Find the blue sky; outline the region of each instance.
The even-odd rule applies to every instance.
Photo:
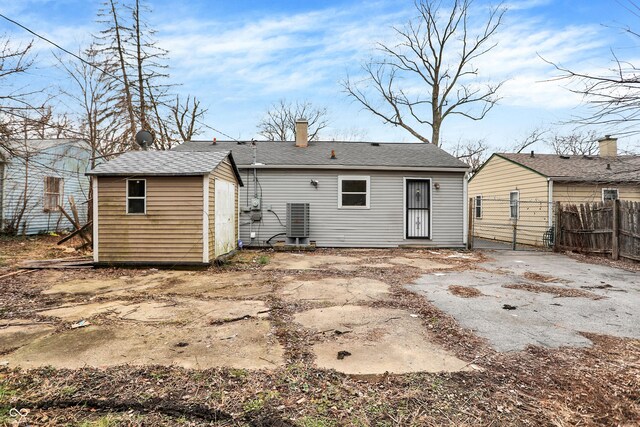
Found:
[[[152,11],[149,20],[161,45],[170,51],[171,75],[182,93],[196,95],[208,109],[206,123],[234,137],[248,139],[257,136],[257,124],[267,108],[279,99],[306,100],[329,109],[330,126],[322,136],[328,139],[357,134],[368,140],[389,141],[414,141],[407,131],[383,124],[344,94],[340,82],[347,76],[360,76],[360,63],[374,54],[375,41],[392,41],[392,25],[401,26],[415,14],[412,0],[361,0],[298,1],[284,0],[188,1],[149,0]],[[513,0],[506,3],[509,9],[505,22],[496,38],[499,46],[476,63],[483,78],[492,81],[507,80],[502,89],[500,104],[481,122],[454,119],[444,123],[442,135],[445,148],[461,140],[484,139],[495,149],[505,148],[538,126],[568,132],[572,127],[559,124],[582,112],[581,99],[567,91],[566,82],[549,81],[557,73],[538,56],[584,71],[598,72],[610,65],[611,49],[626,59],[640,64],[636,41],[623,34],[617,27],[628,25],[640,29],[640,19],[624,9],[625,0],[573,1]],[[42,33],[72,51],[87,43],[100,26],[96,22],[96,14],[101,2],[85,0],[17,0],[0,5],[1,12]],[[50,46],[40,42],[36,45],[38,66],[28,78],[66,84],[63,75],[55,68]],[[21,30],[2,20],[0,30],[16,41],[31,39]],[[620,141],[625,146],[637,146],[637,137],[627,137]],[[207,130],[200,138],[223,137]],[[598,134],[615,133],[613,129],[597,128]],[[492,3],[476,0],[479,9]]]

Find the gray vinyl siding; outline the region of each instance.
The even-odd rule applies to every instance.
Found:
[[[261,194],[263,219],[259,222],[250,222],[249,213],[242,212],[240,218],[240,235],[245,245],[264,245],[266,240],[275,234],[285,232],[287,228],[280,224],[275,214],[286,224],[286,202],[310,202],[310,239],[320,247],[394,247],[405,244],[421,244],[443,247],[463,247],[464,218],[463,173],[442,173],[381,171],[297,170],[259,169],[257,192]],[[440,189],[433,188],[432,217],[432,231],[430,240],[404,239],[404,222],[403,187],[405,178],[432,178],[433,183],[439,183]],[[338,179],[340,175],[370,176],[370,209],[338,209]],[[241,175],[246,187],[241,188],[240,207],[248,206],[254,193],[252,169],[241,169]],[[313,179],[318,181],[317,189],[309,183]],[[251,231],[256,233],[256,239],[249,238]],[[283,235],[271,241],[284,240]]]
[[[49,148],[29,158],[27,168],[25,159],[16,157],[9,158],[4,167],[4,176],[2,188],[2,229],[16,219],[22,209],[26,187],[26,207],[17,231],[20,234],[31,234],[72,229],[71,225],[60,211],[45,212],[43,208],[45,176],[63,178],[63,207],[71,214],[68,199],[68,195],[73,195],[77,206],[81,224],[87,221],[87,202],[89,186],[89,179],[85,175],[89,159],[88,151],[68,144],[63,144],[56,147]]]

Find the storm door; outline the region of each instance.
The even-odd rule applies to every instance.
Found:
[[[422,239],[430,239],[430,233],[431,183],[429,179],[406,179],[406,234],[407,238]]]

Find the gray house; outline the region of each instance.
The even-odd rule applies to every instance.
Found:
[[[245,186],[240,189],[240,239],[248,246],[263,246],[284,240],[299,242],[298,238],[315,242],[318,247],[395,247],[415,244],[437,247],[465,247],[467,239],[467,201],[466,178],[468,166],[432,144],[416,143],[391,143],[307,141],[307,122],[299,121],[296,125],[296,142],[185,142],[174,150],[195,152],[232,151]]]
[[[73,139],[60,139],[42,140],[31,139],[10,141],[0,151],[0,229],[4,232],[23,234],[33,234],[70,229],[71,225],[59,209],[59,205],[68,210],[68,195],[73,196],[77,205],[81,222],[86,222],[89,181],[85,176],[90,160],[90,153],[84,141]]]

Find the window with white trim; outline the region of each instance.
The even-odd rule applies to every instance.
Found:
[[[514,191],[510,192],[510,219],[518,219],[519,215],[519,191]]]
[[[44,191],[43,210],[46,212],[54,212],[59,210],[59,206],[63,203],[63,179],[58,177],[44,177]]]
[[[478,219],[482,218],[482,195],[478,195],[476,196],[475,197],[475,218],[479,218]]]
[[[616,200],[619,198],[618,189],[616,188],[603,188],[602,191],[602,201],[604,202]]]
[[[127,214],[146,214],[146,180],[142,179],[127,179]]]
[[[359,209],[368,209],[370,200],[370,176],[338,176],[338,208]]]

